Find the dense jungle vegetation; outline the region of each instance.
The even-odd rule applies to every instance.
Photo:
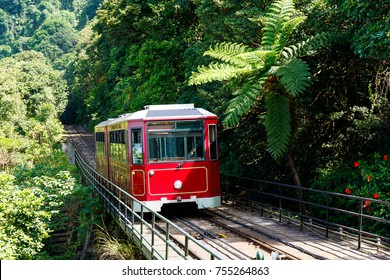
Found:
[[[45,244],[59,221],[59,209],[72,209],[77,212],[79,230],[74,247],[82,245],[86,229],[94,221],[91,213],[99,210],[85,188],[78,184],[74,166],[69,165],[61,148],[62,124],[82,123],[92,129],[95,124],[107,118],[142,109],[147,104],[193,103],[217,114],[220,120],[219,149],[222,173],[226,173],[306,186],[385,200],[390,200],[390,164],[388,160],[390,137],[390,1],[382,0],[172,0],[0,0],[0,259],[56,258]],[[71,249],[60,258],[73,258],[76,250]],[[371,213],[390,218],[390,214],[373,209]]]

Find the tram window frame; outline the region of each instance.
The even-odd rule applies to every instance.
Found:
[[[149,163],[156,164],[154,163],[179,162],[185,159],[189,161],[206,161],[205,150],[205,145],[204,141],[205,137],[205,124],[203,120],[174,120],[172,121],[155,121],[147,123],[147,134],[148,156]],[[193,148],[196,148],[194,152],[190,154]]]
[[[102,155],[106,155],[105,132],[95,132],[95,137],[96,149],[96,153]]]
[[[208,128],[208,130],[209,136],[208,134],[209,142],[209,150],[210,160],[218,160],[218,156],[217,133],[217,125],[213,124],[210,124]]]
[[[131,156],[132,164],[136,165],[143,164],[144,162],[144,158],[143,139],[143,135],[142,128],[131,128]],[[138,150],[138,157],[136,151],[136,150]],[[141,152],[139,157],[139,151]]]
[[[109,132],[110,144],[109,142],[110,156],[114,159],[123,162],[127,162],[126,141],[126,130],[122,129],[123,130],[117,130],[111,131]]]

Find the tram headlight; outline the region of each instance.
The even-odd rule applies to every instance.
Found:
[[[150,171],[149,172],[149,176],[153,176],[154,175],[154,171],[152,170]]]
[[[178,190],[182,188],[182,181],[178,180],[174,182],[174,187],[177,191]]]

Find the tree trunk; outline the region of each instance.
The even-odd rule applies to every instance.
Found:
[[[288,165],[289,164],[292,175],[296,186],[301,187],[301,182],[298,171],[295,164],[295,161],[290,151],[287,154]],[[296,190],[297,196],[298,201],[299,199],[299,208],[300,214],[304,214],[306,212],[305,207],[302,202],[303,198],[303,191],[301,188],[297,188]]]
[[[290,151],[289,153],[288,151],[287,155],[288,163],[290,167],[291,172],[296,186],[301,186],[301,183],[298,171],[297,170],[295,163],[295,161]]]

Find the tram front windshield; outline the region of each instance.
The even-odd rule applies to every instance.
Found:
[[[151,122],[147,124],[149,158],[149,162],[153,163],[156,162],[175,162],[185,160],[193,161],[194,160],[204,160],[204,133],[203,135],[204,128],[203,121],[165,121],[161,122]]]

